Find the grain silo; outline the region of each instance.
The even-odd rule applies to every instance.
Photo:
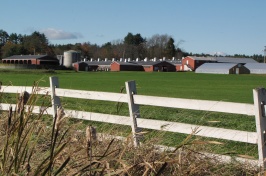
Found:
[[[70,51],[66,51],[64,52],[64,56],[63,65],[67,68],[72,68],[72,63],[76,62],[80,60],[80,52],[79,52],[72,50],[68,50]]]

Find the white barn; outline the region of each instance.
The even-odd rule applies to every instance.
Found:
[[[246,67],[241,64],[229,63],[206,63],[202,65],[195,70],[195,73],[202,73],[219,74],[249,74],[250,72]]]
[[[251,74],[266,74],[266,64],[264,63],[249,63],[245,64],[245,67],[249,69]]]

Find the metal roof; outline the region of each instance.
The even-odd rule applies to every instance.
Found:
[[[119,64],[120,65],[126,65],[137,66],[141,66],[135,63],[129,62],[110,61],[80,61],[78,62],[74,62],[77,63],[86,63],[87,65],[94,66],[102,66],[100,65],[105,66],[109,66],[113,63],[115,62]]]
[[[15,55],[5,58],[2,59],[40,59],[44,57],[51,57],[47,55]]]
[[[241,64],[250,63],[258,63],[258,62],[251,58],[241,58],[225,57],[216,57],[217,62],[230,63],[243,63]]]
[[[174,65],[176,64],[174,63],[173,63],[170,61],[140,61],[136,62],[130,62],[133,63],[143,66],[152,66],[162,63],[168,63]]]
[[[165,61],[167,62],[174,65],[181,65],[182,63],[182,61],[180,60],[177,60],[173,61]]]
[[[194,60],[207,61],[216,61],[216,58],[214,57],[202,57],[190,56],[186,56],[192,58]]]
[[[137,64],[138,63],[132,62],[125,62],[113,61],[115,62],[119,64],[119,65],[123,65],[136,66],[141,66]]]
[[[92,66],[97,66],[99,65],[91,62],[89,65],[88,62],[81,61],[77,61],[79,62],[75,62],[71,64],[84,64]]]
[[[112,61],[85,61],[86,64],[91,65],[111,65]]]
[[[266,74],[266,64],[264,63],[249,63],[245,64],[245,67],[249,69],[251,74]]]
[[[137,61],[133,62],[130,63],[134,63],[139,65],[143,65],[141,66],[145,65],[149,65],[149,66],[158,64],[159,63],[163,61],[141,61],[135,62]]]
[[[250,63],[258,63],[258,62],[251,58],[242,58],[226,57],[201,57],[187,56],[189,57],[193,59],[193,60],[206,61],[210,61],[222,63],[243,63],[241,64]]]
[[[236,66],[238,64],[232,63],[206,63],[202,65],[195,70],[196,73],[211,73],[224,74],[228,74],[230,69]]]

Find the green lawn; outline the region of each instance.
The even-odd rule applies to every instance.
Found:
[[[10,82],[15,85],[31,86],[34,81],[43,80],[40,84],[40,86],[49,86],[49,76],[55,76],[59,77],[60,88],[87,90],[114,92],[120,92],[121,87],[124,86],[125,81],[134,80],[136,81],[137,85],[138,94],[160,96],[184,98],[197,99],[213,100],[235,102],[253,103],[252,89],[259,87],[265,87],[266,85],[265,78],[266,80],[266,75],[225,75],[205,74],[185,73],[181,72],[169,73],[155,72],[151,73],[139,72],[84,72],[62,71],[56,71],[55,73],[51,73],[40,71],[26,71],[6,72],[0,71],[0,80],[6,85]]]

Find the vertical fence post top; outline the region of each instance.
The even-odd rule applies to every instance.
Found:
[[[127,94],[128,93],[130,92],[130,94],[135,95],[133,94],[137,94],[136,85],[136,84],[135,80],[129,80],[131,81],[127,81],[125,82]]]
[[[260,91],[264,93],[266,92],[266,89],[263,87],[256,87],[258,88],[254,88],[253,91],[259,92]]]
[[[136,81],[134,80],[128,80],[130,81],[126,81],[126,83],[131,83]]]
[[[58,77],[54,76],[50,76],[52,77],[49,77],[50,81],[50,85],[54,87],[59,88],[59,84]]]
[[[57,108],[60,106],[61,102],[60,104],[60,99],[57,95],[56,97],[55,89],[58,88],[59,88],[59,84],[58,77],[53,76],[51,77],[50,78],[50,85],[51,93],[51,97],[53,112],[53,117],[55,120],[57,113]]]

